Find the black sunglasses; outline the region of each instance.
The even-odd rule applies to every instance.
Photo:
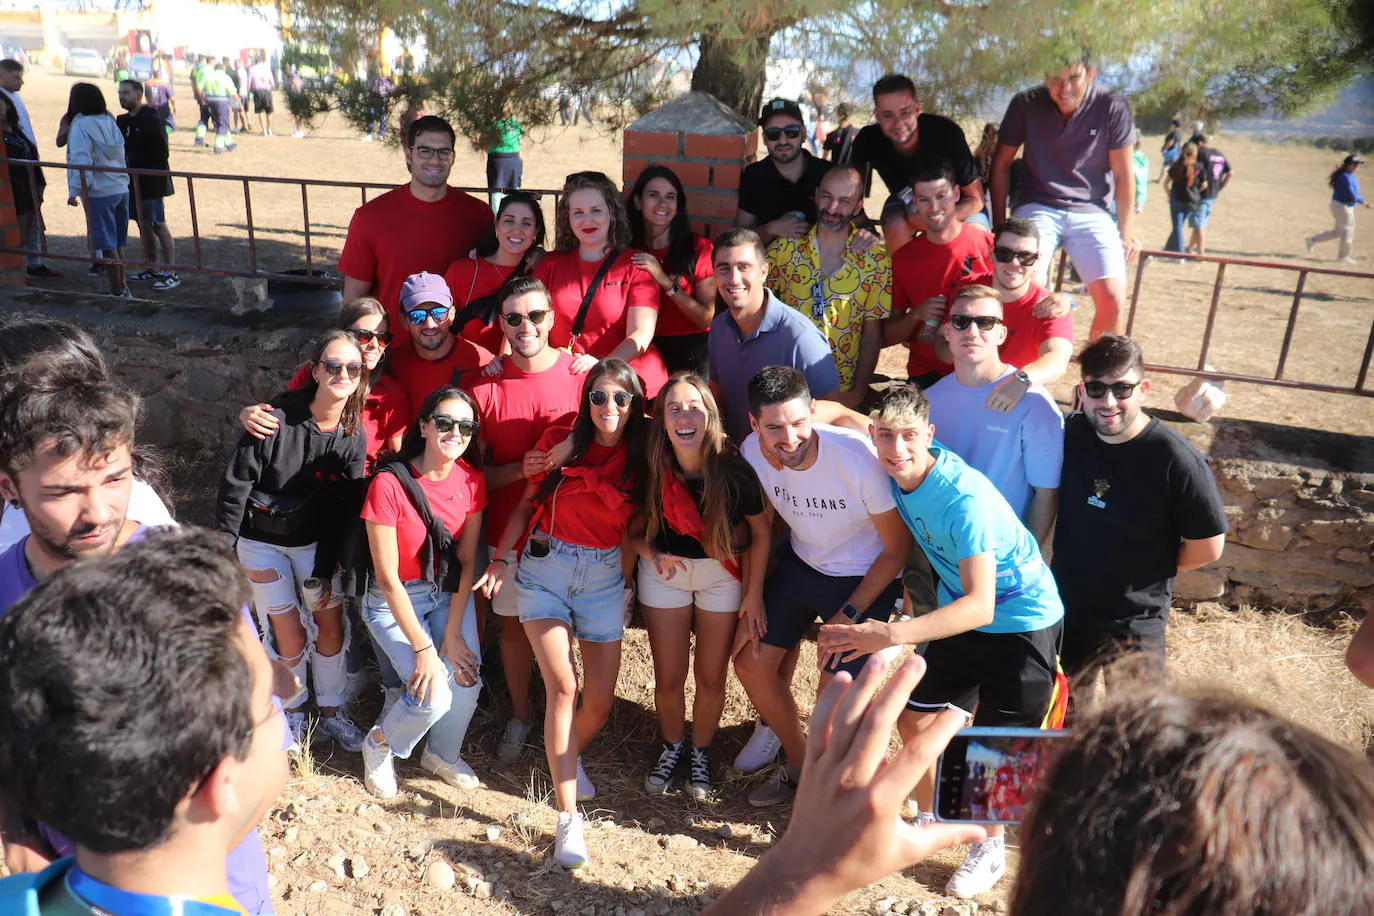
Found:
[[[992,316],[951,315],[949,319],[952,326],[959,331],[966,331],[972,324],[976,324],[980,332],[989,332],[999,325],[1004,324],[1003,319]]]
[[[616,406],[622,409],[626,408],[633,402],[633,397],[630,393],[623,391],[617,391],[612,394],[599,389],[589,392],[588,399],[591,404],[598,407],[605,406],[609,400],[613,399]]]
[[[1022,251],[1002,246],[998,246],[993,249],[994,260],[1001,263],[1010,263],[1014,260],[1022,266],[1030,267],[1038,260],[1039,252]]]
[[[1118,401],[1122,401],[1130,399],[1141,382],[1118,382],[1110,384],[1095,380],[1083,382],[1084,393],[1088,397],[1094,399],[1102,399],[1109,389]]]
[[[379,332],[370,330],[354,328],[349,328],[345,331],[361,344],[368,344],[374,341],[384,345],[390,343],[392,336],[389,332]]]
[[[451,306],[435,306],[427,309],[423,308],[411,309],[406,312],[407,318],[412,325],[422,325],[427,318],[432,318],[436,323],[441,322],[445,319]]]
[[[355,377],[360,375],[364,367],[361,362],[352,362],[344,363],[334,360],[321,360],[316,363],[323,367],[325,372],[331,376],[338,376],[346,369],[349,376]]]
[[[802,136],[803,128],[799,125],[790,125],[781,127],[770,127],[763,130],[764,137],[768,141],[776,141],[784,136],[790,139],[796,139]]]
[[[501,317],[505,324],[511,328],[521,328],[526,318],[535,326],[542,324],[546,316],[549,314],[550,310],[532,310],[531,312],[523,314],[519,313],[502,313]]]
[[[449,433],[456,428],[461,435],[469,438],[476,434],[479,427],[479,422],[471,419],[457,419],[441,414],[435,414],[430,418],[439,433]]]

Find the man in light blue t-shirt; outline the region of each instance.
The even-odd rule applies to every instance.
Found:
[[[937,609],[913,619],[890,622],[875,620],[821,628],[817,651],[840,654],[843,659],[897,645],[930,642],[924,653],[928,670],[911,697],[897,727],[907,743],[915,739],[948,708],[972,714],[975,725],[1040,727],[1052,699],[1064,611],[1053,579],[1033,537],[989,480],[935,440],[928,399],[915,385],[897,385],[880,394],[871,416],[871,432],[880,462],[890,478],[898,510],[939,579]],[[951,896],[970,897],[988,890],[1006,873],[1002,828],[991,827],[988,839],[974,846],[945,889]],[[915,789],[922,822],[933,820],[934,771],[925,774]]]
[[[1002,362],[998,350],[1008,337],[1000,296],[991,286],[966,286],[957,293],[942,331],[955,371],[927,389],[931,418],[941,442],[991,481],[1039,543],[1047,545],[1057,513],[1059,480],[1064,455],[1063,415],[1046,389],[1032,383],[1022,370]],[[999,383],[1013,375],[1023,394],[1008,413],[985,406],[989,395]]]

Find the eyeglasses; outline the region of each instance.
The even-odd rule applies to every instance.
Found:
[[[369,344],[375,342],[381,345],[389,344],[393,336],[388,332],[379,332],[370,330],[355,328],[349,328],[345,331],[361,344]]]
[[[1084,392],[1087,397],[1094,399],[1102,399],[1109,389],[1118,401],[1123,401],[1131,398],[1141,382],[1118,382],[1110,384],[1095,380],[1083,382]]]
[[[589,402],[594,406],[598,407],[605,406],[609,400],[613,399],[616,406],[621,409],[627,408],[633,402],[633,397],[630,393],[623,391],[611,393],[598,389],[590,392],[588,396]]]
[[[949,319],[952,326],[959,331],[966,331],[971,325],[976,324],[978,330],[985,333],[993,330],[996,326],[1004,324],[1003,319],[992,316],[951,315]]]
[[[1038,260],[1039,252],[1023,251],[997,245],[993,250],[994,259],[1000,263],[1010,263],[1014,260],[1022,266],[1030,267]]]
[[[441,433],[449,433],[456,428],[460,435],[469,438],[476,434],[479,427],[479,422],[471,419],[458,419],[441,414],[435,414],[430,418],[437,430]]]
[[[510,328],[520,328],[527,318],[531,324],[538,326],[543,323],[550,310],[533,310],[528,313],[502,313],[501,318]]]
[[[421,308],[408,310],[406,313],[408,321],[413,325],[422,325],[428,317],[438,323],[442,322],[447,316],[451,306],[437,306],[427,309]]]
[[[802,126],[798,125],[788,125],[781,127],[771,127],[763,129],[764,139],[771,142],[779,140],[783,135],[790,139],[796,139],[802,136],[803,130]]]
[[[352,362],[344,363],[334,360],[319,360],[316,364],[322,366],[325,372],[331,376],[338,376],[346,371],[347,375],[351,377],[360,375],[364,367],[361,362]]]
[[[454,148],[434,148],[426,146],[414,146],[410,148],[422,160],[432,160],[437,158],[439,162],[449,162],[453,160],[455,153]]]

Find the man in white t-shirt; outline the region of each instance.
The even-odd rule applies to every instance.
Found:
[[[1060,473],[1063,460],[1063,415],[1047,390],[1025,377],[1024,371],[1002,362],[998,350],[1007,337],[1002,301],[995,288],[973,284],[958,291],[943,329],[955,370],[927,390],[938,441],[991,480],[1042,547],[1046,546],[1057,514]],[[1027,389],[1009,413],[985,406],[994,387],[1014,375]]]
[[[812,425],[813,400],[803,373],[790,367],[770,366],[757,373],[747,386],[752,433],[742,447],[743,455],[756,472],[772,506],[790,531],[765,586],[766,628],[761,638],[755,638],[751,627],[743,627],[735,655],[735,670],[762,718],[777,733],[787,757],[772,780],[749,794],[748,803],[757,807],[775,806],[792,798],[805,749],[805,735],[791,687],[791,669],[784,660],[814,622],[847,623],[870,619],[887,620],[901,594],[899,575],[914,542],[898,514],[887,478],[867,437],[840,428]],[[843,664],[823,664],[823,681],[839,669],[857,673],[867,658],[862,655]]]

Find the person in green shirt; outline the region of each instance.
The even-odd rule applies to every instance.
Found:
[[[487,131],[487,153],[486,174],[490,205],[494,210],[505,196],[503,192],[520,188],[522,179],[522,162],[520,154],[520,142],[524,132],[521,123],[512,116],[511,104],[508,99],[503,108],[504,117],[489,125]]]
[[[210,71],[208,59],[204,54],[197,58],[195,66],[191,69],[190,78],[193,95],[199,107],[199,117],[196,129],[195,146],[204,146],[206,133],[212,116],[211,110],[203,90],[203,84]]]
[[[1146,202],[1150,168],[1147,155],[1142,151],[1142,141],[1137,139],[1133,153],[1133,168],[1135,179],[1135,189],[1134,212],[1141,213]]]
[[[215,128],[214,151],[216,155],[234,151],[237,145],[233,140],[231,134],[231,100],[237,96],[237,89],[224,67],[223,63],[217,62],[212,69],[207,69],[202,77],[201,90],[211,113]]]

